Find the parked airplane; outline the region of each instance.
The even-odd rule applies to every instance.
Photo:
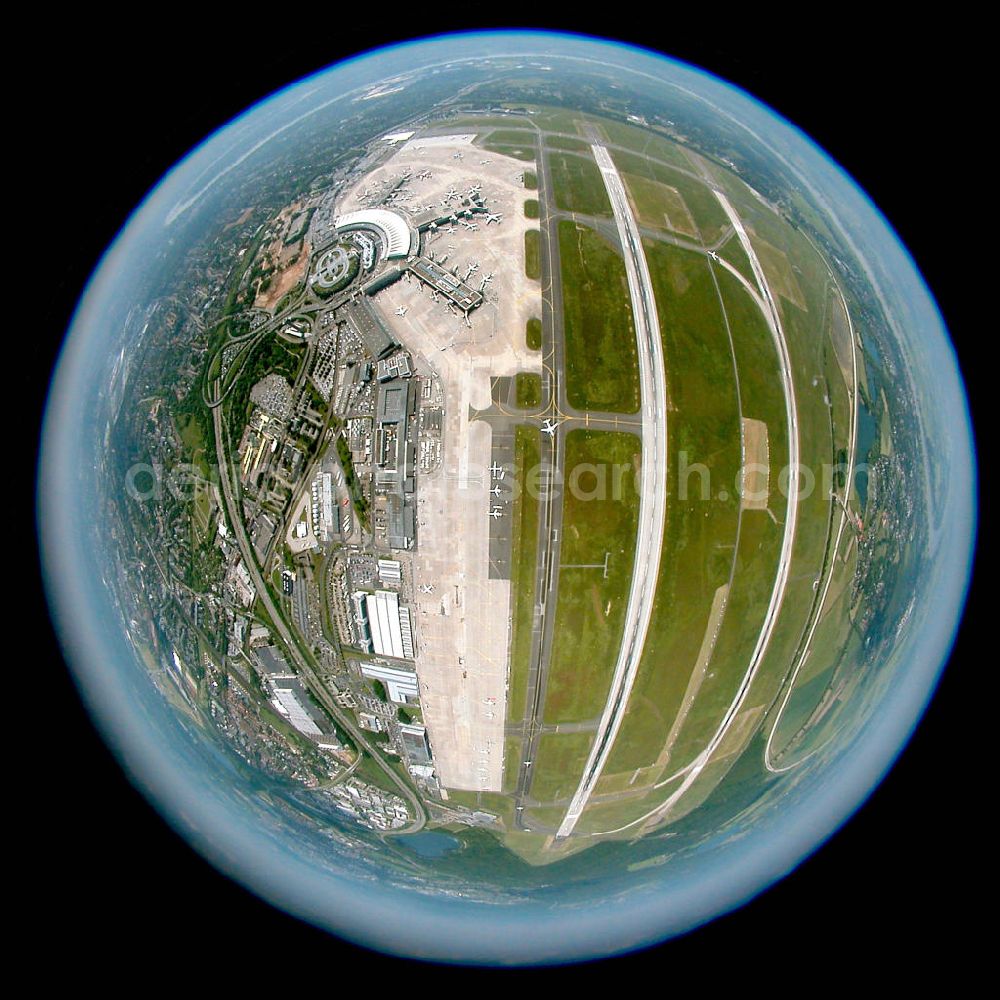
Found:
[[[486,218],[487,224],[493,223],[500,224],[503,218],[502,214],[498,213],[487,213]]]
[[[484,287],[492,281],[494,276],[493,272],[488,272],[490,273],[485,274],[482,281],[482,286]]]
[[[505,467],[500,465],[494,461],[488,470],[493,478],[498,479],[503,479],[505,475],[506,469]]]
[[[472,195],[480,193],[482,187],[481,184],[475,184],[468,189],[468,194]]]
[[[492,160],[490,159],[484,159],[480,160],[480,165],[487,165],[491,164]]]
[[[497,483],[490,492],[494,495],[501,496],[502,492],[501,487]]]
[[[407,307],[403,306],[397,308],[395,312],[397,316],[404,317],[407,311]]]
[[[457,160],[460,160],[464,158],[464,153],[460,151],[457,151],[457,152],[453,154],[453,158]]]
[[[489,516],[496,520],[503,517],[503,509],[499,506],[493,506],[489,514]]]
[[[560,422],[548,418],[543,422],[542,431],[552,437],[560,423]]]

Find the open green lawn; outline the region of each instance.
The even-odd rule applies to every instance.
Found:
[[[680,145],[669,139],[636,125],[600,118],[599,125],[610,143],[653,158],[683,169],[691,169],[691,164]]]
[[[521,425],[515,428],[515,460],[513,476],[519,488],[513,502],[511,518],[512,544],[511,567],[512,601],[512,629],[510,649],[510,672],[508,702],[508,721],[516,722],[523,718],[526,706],[528,676],[530,661],[535,594],[535,579],[538,545],[538,498],[524,488],[530,471],[540,463],[540,431],[535,427]]]
[[[662,749],[700,654],[717,589],[727,583],[737,528],[738,504],[735,487],[741,460],[739,410],[733,357],[719,299],[704,255],[663,243],[646,241],[645,250],[654,288],[663,342],[667,384],[669,458],[665,530],[656,597],[646,645],[623,724],[605,769],[605,776],[653,764]],[[707,469],[706,495],[703,500],[702,479],[693,466]],[[688,470],[679,484],[679,470]],[[718,499],[722,489],[728,494],[725,500]]]
[[[602,176],[597,165],[591,157],[564,153],[548,153],[548,157],[556,204],[560,210],[596,216],[612,216],[612,211]]]
[[[730,263],[750,282],[755,285],[755,278],[748,258],[738,237],[734,232],[718,250],[719,256]]]
[[[624,263],[619,253],[605,239],[592,229],[565,220],[559,223],[559,238],[566,347],[566,390],[570,405],[582,410],[602,410],[633,414],[638,410],[640,399],[637,353],[630,300]]]
[[[523,409],[534,409],[541,403],[541,378],[539,374],[527,372],[518,372],[515,378],[515,391],[517,406]]]
[[[684,170],[656,162],[639,155],[618,150],[611,150],[612,158],[621,173],[646,178],[672,188],[679,194],[704,242],[708,243],[720,237],[728,225],[728,219],[711,190],[701,179],[693,175],[695,169],[691,166]]]
[[[573,152],[588,152],[590,148],[589,144],[585,140],[559,135],[547,135],[544,140],[547,147],[555,149]]]
[[[482,148],[488,151],[525,161],[534,161],[536,157],[536,150],[533,144],[524,144],[520,145],[496,142],[491,139],[488,139],[482,143]]]
[[[526,231],[524,236],[525,256],[525,273],[527,277],[536,280],[540,280],[540,235],[538,230],[532,229]]]
[[[629,433],[574,429],[567,434],[565,449],[566,484],[563,490],[563,518],[559,580],[554,627],[559,640],[554,645],[548,676],[544,714],[546,722],[586,721],[599,715],[604,705],[621,643],[627,597],[631,583],[639,503],[634,472],[642,451],[639,438]],[[607,577],[601,568],[579,568],[589,564],[604,564],[607,556]]]
[[[561,734],[544,733],[540,738],[538,751],[532,769],[530,797],[539,802],[548,802],[573,796],[580,779],[594,735],[592,731]]]
[[[536,190],[537,188],[537,176],[534,170],[525,170],[523,176],[523,181],[525,189]]]
[[[688,239],[697,241],[699,232],[685,203],[675,188],[651,179],[633,174],[623,174],[623,180],[626,186],[638,220],[642,225],[654,228],[670,230]]]
[[[542,324],[540,319],[536,317],[532,317],[527,320],[526,327],[526,344],[529,349],[534,350],[540,350],[542,345]]]
[[[520,146],[532,143],[534,132],[526,122],[524,129],[513,128],[498,129],[490,133],[487,138],[487,142],[498,145],[513,145]]]
[[[733,582],[709,670],[672,750],[669,770],[688,762],[700,749],[730,703],[748,667],[764,618],[775,580],[783,530],[785,499],[777,489],[780,472],[788,463],[788,446],[784,399],[775,347],[760,310],[733,276],[717,268],[716,272],[734,341],[744,416],[764,421],[768,426],[770,510],[743,510]],[[794,588],[794,582],[787,593],[799,590],[812,595],[811,587]]]
[[[524,202],[524,208],[523,208],[525,217],[531,219],[539,219],[539,202],[535,199],[529,199]]]

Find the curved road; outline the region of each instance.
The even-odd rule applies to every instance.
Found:
[[[219,464],[223,496],[229,520],[242,557],[255,587],[260,600],[300,674],[307,681],[311,691],[343,730],[349,734],[360,754],[365,751],[391,780],[413,811],[413,822],[398,830],[386,831],[395,835],[416,832],[426,824],[427,815],[422,803],[414,792],[392,768],[383,761],[360,730],[336,704],[298,647],[279,609],[275,605],[254,557],[234,492],[228,463],[222,460]],[[223,408],[217,407],[212,410],[217,455],[228,455],[221,416]]]

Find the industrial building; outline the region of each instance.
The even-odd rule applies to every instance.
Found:
[[[416,395],[412,383],[395,380],[380,386],[376,411],[376,426],[374,448],[375,473],[374,482],[376,491],[386,496],[386,540],[391,549],[411,549],[415,541],[416,523],[413,496],[415,491],[414,470],[416,458],[415,447],[409,438],[410,416],[415,406]]]
[[[398,595],[393,591],[380,590],[364,596],[367,614],[367,625],[370,631],[372,647],[376,655],[412,659],[414,655],[411,618],[409,608],[400,605]]]
[[[411,762],[420,765],[429,764],[432,760],[426,729],[423,725],[412,723],[410,724],[400,724],[399,729],[401,734],[404,747]]]
[[[409,355],[403,351],[379,360],[376,367],[376,376],[379,382],[383,382],[398,378],[409,378],[413,374]]]
[[[363,296],[354,300],[340,312],[340,316],[345,320],[350,330],[359,338],[367,353],[377,359],[387,355],[399,346],[386,326],[382,318],[367,297]]]
[[[352,608],[354,613],[353,617],[355,644],[369,653],[372,648],[372,636],[366,599],[368,595],[363,591],[357,591],[351,595]]]
[[[274,680],[273,685],[274,697],[272,702],[296,729],[309,736],[321,736],[329,730],[329,726],[318,709],[313,707],[305,690],[297,679],[290,680]]]
[[[402,580],[402,568],[401,563],[397,560],[381,558],[377,560],[377,570],[379,578],[383,583],[400,584]]]
[[[417,676],[412,670],[377,662],[363,663],[361,668],[363,676],[371,680],[379,680],[384,686],[388,697],[393,703],[401,705],[417,703],[419,699]]]

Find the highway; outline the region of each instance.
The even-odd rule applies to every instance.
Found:
[[[622,644],[613,675],[610,691],[581,780],[556,835],[563,839],[572,833],[602,772],[621,725],[645,643],[655,597],[664,532],[667,460],[666,381],[661,335],[652,285],[638,227],[617,169],[605,147],[595,142],[591,148],[609,195],[621,243],[633,313],[640,376],[641,450],[641,478],[635,559],[626,612]]]
[[[257,595],[297,669],[316,698],[354,742],[359,753],[367,753],[391,780],[401,795],[409,804],[413,814],[413,822],[401,829],[389,831],[393,834],[411,833],[420,830],[426,822],[426,811],[416,794],[390,766],[386,764],[354,722],[340,709],[299,648],[280,610],[275,604],[266,585],[254,556],[231,481],[231,466],[228,461],[229,449],[225,436],[222,418],[222,407],[215,407],[212,411],[217,454],[225,457],[219,463],[221,485],[228,518],[243,560],[256,590]]]

